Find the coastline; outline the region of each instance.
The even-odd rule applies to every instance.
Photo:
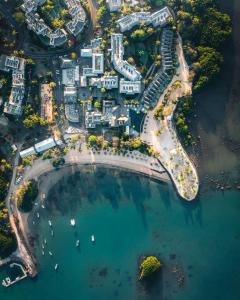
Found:
[[[154,180],[163,184],[167,184],[171,183],[170,177],[164,176],[159,176],[164,174],[153,172],[150,174],[145,173],[140,170],[135,170],[128,168],[107,164],[102,163],[92,164],[78,164],[74,164],[62,165],[59,169],[54,169],[48,170],[40,175],[39,174],[38,181],[39,190],[44,191],[39,194],[35,201],[37,205],[33,207],[32,211],[28,213],[21,213],[21,218],[23,223],[23,227],[28,238],[32,236],[32,232],[31,227],[32,217],[35,211],[39,205],[43,204],[43,200],[47,198],[50,189],[59,181],[65,176],[74,174],[83,170],[83,168],[99,168],[115,170],[120,171],[124,171],[148,178]],[[31,251],[33,254],[34,250],[32,247]]]
[[[34,162],[32,166],[27,169],[23,175],[23,181],[34,179],[38,180],[42,193],[39,194],[35,202],[39,205],[47,196],[47,194],[51,187],[56,183],[65,175],[78,172],[85,167],[98,167],[109,168],[119,170],[124,170],[130,173],[140,174],[140,175],[159,181],[166,183],[172,182],[169,176],[157,159],[151,158],[136,152],[127,154],[128,156],[117,155],[116,153],[110,153],[102,152],[94,153],[88,149],[81,152],[74,150],[70,150],[65,157],[65,164],[56,169],[52,164],[53,159],[49,160],[43,160],[40,158]],[[32,261],[31,265],[34,266],[32,272],[34,277],[37,273],[37,262],[34,253],[34,249],[33,245],[29,243],[31,236],[31,230],[29,221],[34,212],[34,208],[30,213],[22,213],[18,212],[18,217],[20,232],[23,238],[20,244],[24,243],[29,252],[27,256],[23,255],[21,258],[25,266],[30,264],[24,261],[27,260],[31,257]]]

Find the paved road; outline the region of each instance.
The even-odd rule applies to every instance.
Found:
[[[20,155],[19,155],[22,147],[22,143],[20,143],[16,145],[18,149],[17,150],[14,161],[13,167],[13,171],[9,190],[7,196],[5,200],[5,204],[8,210],[9,215],[9,219],[11,227],[14,232],[17,242],[18,248],[17,253],[19,257],[22,261],[27,269],[30,275],[35,275],[35,265],[30,253],[28,249],[28,242],[25,236],[24,237],[24,232],[20,229],[22,226],[20,221],[19,216],[18,210],[16,205],[16,201],[12,201],[12,197],[16,191],[17,187],[15,184],[16,177],[17,173],[17,168],[19,164]],[[18,222],[15,221],[18,220]]]

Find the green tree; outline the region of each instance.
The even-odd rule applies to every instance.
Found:
[[[90,135],[88,139],[88,141],[91,147],[92,146],[93,146],[97,144],[97,137],[94,135]]]
[[[95,100],[94,107],[94,108],[100,110],[101,108],[101,102],[97,100],[96,102]]]
[[[17,203],[19,208],[25,212],[28,212],[32,210],[33,204],[38,194],[38,189],[37,182],[34,180],[30,180],[26,183],[22,184],[16,192],[16,197]]]
[[[161,265],[161,263],[157,257],[153,256],[147,256],[142,262],[140,266],[140,274],[139,278],[140,280],[146,278],[150,276],[154,273],[160,269]]]

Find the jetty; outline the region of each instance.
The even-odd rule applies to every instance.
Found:
[[[2,286],[7,287],[8,287],[22,280],[28,276],[28,271],[25,269],[24,268],[21,264],[17,263],[14,263],[10,264],[10,266],[11,268],[15,267],[15,266],[20,268],[22,272],[22,276],[18,276],[13,280],[12,280],[8,277],[5,278],[2,282]]]

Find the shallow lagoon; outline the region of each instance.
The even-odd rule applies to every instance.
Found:
[[[145,177],[115,170],[86,168],[82,172],[66,176],[50,189],[45,209],[40,209],[40,219],[33,228],[33,232],[39,234],[36,243],[36,250],[40,271],[36,279],[23,281],[9,289],[0,288],[0,298],[4,300],[33,300],[43,299],[64,300],[81,299],[88,300],[123,299],[127,300],[142,299],[158,299],[181,300],[200,299],[237,300],[240,296],[239,284],[240,280],[239,264],[240,260],[240,192],[211,192],[200,195],[198,200],[190,204],[180,200],[170,185],[157,183]],[[144,254],[157,254],[163,263],[163,269],[153,286],[144,289],[137,281],[137,260]],[[53,221],[54,237],[51,237],[51,231],[48,222],[49,218]],[[185,279],[183,286],[179,286],[177,279],[184,275]],[[73,216],[76,220],[76,228],[70,227],[70,220]],[[47,239],[44,256],[42,256],[42,242]],[[76,239],[80,239],[80,248],[75,248]],[[59,272],[54,271],[55,262],[59,264]],[[90,237],[95,234],[96,242],[92,243]],[[3,269],[0,274],[0,280],[5,275]],[[48,255],[48,251],[53,251],[53,257]]]

